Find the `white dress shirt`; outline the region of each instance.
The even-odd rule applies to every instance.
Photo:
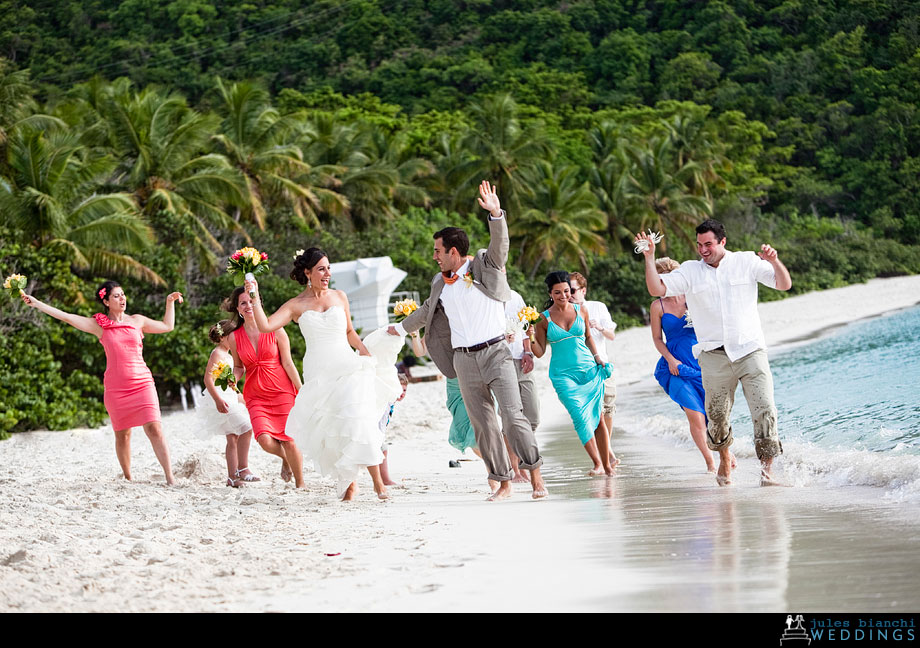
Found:
[[[514,330],[515,332],[513,341],[508,345],[513,359],[519,360],[523,357],[524,351],[524,340],[525,332],[524,325],[519,322],[518,314],[526,305],[521,295],[512,289],[511,294],[511,298],[504,306],[504,313],[507,323],[507,330]]]
[[[451,345],[455,348],[474,346],[505,334],[505,325],[504,304],[487,296],[478,288],[467,282],[464,276],[468,271],[472,261],[468,260],[456,271],[460,278],[452,284],[445,284],[440,295],[440,301],[448,318],[451,332]]]
[[[608,330],[615,329],[617,325],[614,323],[607,307],[604,303],[597,301],[589,301],[585,300],[584,305],[588,311],[592,326],[591,333],[598,354],[603,363],[609,362],[609,357],[607,345],[607,338],[603,335],[602,330]]]
[[[766,345],[757,308],[757,281],[773,289],[777,285],[773,266],[752,252],[732,252],[727,250],[716,268],[701,260],[687,261],[674,271],[660,275],[667,289],[666,296],[686,295],[687,306],[699,343],[693,347],[693,355],[698,358],[702,351],[709,351],[723,346],[730,361],[734,362],[758,349],[765,349]]]

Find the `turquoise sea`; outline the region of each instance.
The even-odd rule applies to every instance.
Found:
[[[813,340],[770,350],[781,441],[785,450],[781,464],[788,479],[799,485],[822,483],[832,486],[859,485],[881,487],[888,498],[920,500],[920,306],[881,317],[850,323]],[[621,390],[617,424],[633,431],[671,438],[676,444],[691,447],[685,417],[651,378]],[[749,412],[739,387],[733,414],[736,455],[754,456]]]

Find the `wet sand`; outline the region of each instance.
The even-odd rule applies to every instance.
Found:
[[[532,502],[527,485],[517,485],[512,501],[488,504],[484,468],[478,460],[447,467],[459,454],[446,444],[448,422],[442,382],[412,384],[389,429],[391,473],[401,484],[391,488],[392,501],[376,502],[365,474],[358,502],[337,503],[332,485],[313,473],[306,474],[308,492],[296,492],[277,477],[277,460],[253,447],[250,464],[266,481],[238,490],[223,487],[223,441],[195,438],[193,414],[174,414],[163,418],[180,486],[167,489],[144,434],[134,432],[134,484],[120,481],[110,428],[22,434],[0,446],[0,611],[540,611],[899,611],[920,609],[915,565],[920,557],[920,511],[916,504],[884,500],[880,489],[853,487],[759,488],[757,461],[743,455],[733,488],[717,488],[696,452],[648,435],[617,430],[613,446],[624,462],[614,478],[587,478],[588,460],[546,378],[546,360],[538,363],[544,420],[538,433],[551,497]],[[920,293],[920,276],[887,280],[763,305],[762,312],[771,345],[822,330],[847,302],[851,319],[915,304]],[[622,418],[629,416],[629,385],[648,375],[657,359],[646,328],[620,333],[615,346]]]

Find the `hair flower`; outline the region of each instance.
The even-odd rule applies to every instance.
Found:
[[[300,256],[304,254],[304,249],[301,249],[296,251],[293,257],[294,260],[296,261]]]
[[[100,299],[104,299],[107,293],[105,286],[98,291],[98,295]]]

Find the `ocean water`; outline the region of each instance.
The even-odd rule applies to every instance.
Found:
[[[884,489],[884,497],[920,501],[920,306],[877,318],[852,323],[807,343],[771,350],[770,360],[774,378],[780,437],[785,449],[781,465],[787,480],[803,486],[819,483],[831,486],[863,485]],[[618,415],[613,424],[639,433],[668,438],[678,445],[692,448],[685,416],[658,386],[652,377],[624,389],[618,400]],[[734,451],[740,456],[754,456],[750,416],[739,386],[733,411]]]

